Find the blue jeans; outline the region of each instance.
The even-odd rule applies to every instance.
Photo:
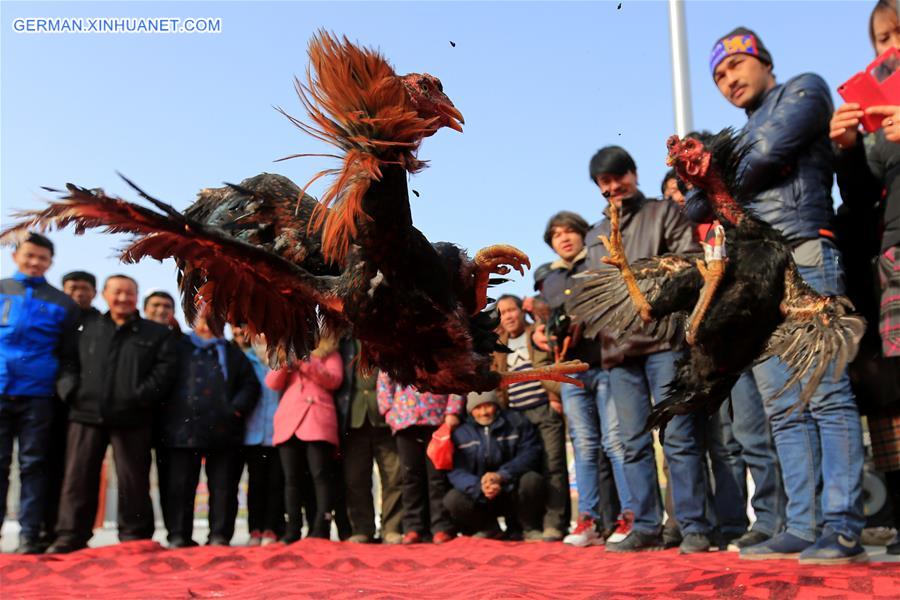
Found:
[[[860,418],[846,372],[841,374],[837,382],[833,382],[833,365],[827,372],[807,407],[788,413],[798,400],[800,387],[796,386],[777,399],[773,397],[788,377],[788,368],[775,357],[753,368],[771,426],[777,452],[781,463],[787,500],[786,515],[788,532],[806,541],[815,541],[823,526],[848,538],[859,539],[864,525],[862,498],[863,448]],[[822,294],[840,294],[844,292],[843,273],[840,252],[831,244],[822,240],[820,264],[797,267],[807,283]],[[805,378],[799,385],[807,385]]]
[[[746,468],[750,470],[755,486],[754,494],[751,500],[756,519],[751,529],[771,536],[780,531],[784,522],[785,500],[780,468],[759,392],[751,371],[744,372],[731,391],[731,412],[727,402],[722,404],[718,413],[711,418],[710,440],[709,449],[715,483],[714,505],[719,529],[727,534],[742,534],[746,530],[747,518],[745,509],[747,501]]]
[[[47,496],[48,451],[51,441],[51,427],[54,416],[56,399],[49,397],[33,397],[0,395],[0,525],[5,517],[11,460],[14,439],[18,437],[18,454],[21,488],[18,518],[21,538],[36,539],[40,533]]]
[[[574,451],[579,513],[601,520],[604,527],[610,527],[615,521],[621,502],[621,508],[630,508],[630,496],[624,474],[624,448],[618,434],[618,422],[614,406],[609,397],[609,372],[598,368],[593,368],[573,376],[585,383],[583,388],[570,384],[562,384],[561,391],[563,406]]]
[[[633,529],[644,533],[657,534],[661,527],[662,509],[651,433],[645,431],[646,421],[651,409],[651,401],[655,404],[664,398],[666,385],[674,379],[676,354],[670,350],[641,357],[627,359],[625,363],[610,370],[611,391],[618,416],[622,442],[625,447],[625,476],[632,495],[635,518]],[[669,467],[675,512],[682,533],[709,533],[712,527],[706,515],[707,469],[702,441],[707,416],[692,414],[675,416],[666,427],[663,446]]]

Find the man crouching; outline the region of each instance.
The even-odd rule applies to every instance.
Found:
[[[486,538],[499,538],[502,534],[496,517],[503,516],[506,524],[506,539],[522,539],[524,526],[525,538],[540,539],[544,509],[545,483],[540,475],[541,442],[533,425],[524,417],[514,411],[501,410],[496,394],[491,392],[469,394],[467,400],[468,420],[453,431],[454,467],[449,473],[449,479],[454,488],[444,497],[444,504],[461,533]]]

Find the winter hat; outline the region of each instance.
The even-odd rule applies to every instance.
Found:
[[[473,409],[482,404],[489,403],[493,403],[500,406],[499,401],[494,391],[489,391],[487,392],[473,392],[468,394],[466,406],[467,413],[471,413]]]
[[[769,65],[773,65],[772,57],[757,34],[751,30],[743,27],[738,27],[719,39],[713,47],[710,57],[710,71],[714,76],[716,68],[726,57],[737,54],[745,54],[750,55]]]

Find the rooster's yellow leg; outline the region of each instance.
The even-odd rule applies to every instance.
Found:
[[[530,268],[530,262],[527,255],[513,246],[501,244],[486,247],[477,252],[474,259],[477,270],[475,274],[475,309],[473,314],[480,312],[487,304],[487,292],[490,276],[494,274],[503,275],[509,273],[511,268],[524,275],[524,267]]]
[[[528,381],[545,380],[550,380],[573,384],[583,388],[583,383],[577,379],[567,376],[569,375],[585,371],[589,368],[588,364],[578,360],[573,360],[559,363],[552,365],[513,372],[508,372],[501,374],[501,380],[498,387],[506,387],[511,384]]]
[[[623,247],[620,228],[618,211],[614,204],[609,204],[610,216],[610,237],[600,236],[601,240],[610,256],[600,258],[603,262],[618,268],[637,312],[642,320],[647,323],[653,320],[650,313],[651,307],[637,283],[635,276],[628,263]]]
[[[721,226],[717,226],[715,232],[715,246],[703,245],[707,255],[705,262],[697,259],[697,267],[703,277],[704,283],[697,302],[689,318],[686,334],[686,340],[689,345],[695,345],[698,328],[707,312],[724,275],[726,262],[724,240],[724,230]]]

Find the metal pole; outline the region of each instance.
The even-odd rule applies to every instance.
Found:
[[[669,26],[672,61],[673,90],[675,125],[676,132],[680,137],[693,130],[689,69],[687,57],[687,38],[684,13],[684,0],[668,0],[669,12]]]

